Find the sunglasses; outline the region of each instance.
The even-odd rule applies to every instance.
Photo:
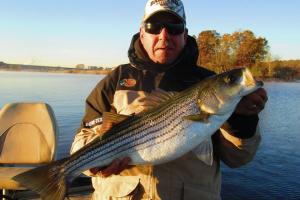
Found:
[[[183,33],[185,29],[185,25],[182,23],[169,23],[151,22],[146,22],[148,23],[144,23],[144,28],[147,33],[154,34],[158,34],[163,30],[161,29],[166,28],[169,34],[174,35],[178,35]]]

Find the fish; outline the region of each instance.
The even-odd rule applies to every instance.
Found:
[[[121,120],[117,114],[107,113],[107,118],[115,119],[118,123],[113,126],[102,135],[86,145],[70,156],[43,166],[36,168],[13,177],[13,179],[25,187],[39,193],[43,199],[50,200],[61,200],[65,197],[68,186],[75,177],[79,176],[82,172],[95,167],[101,167],[109,165],[113,160],[127,157],[131,158],[131,165],[144,165],[148,164],[155,165],[165,163],[177,159],[192,150],[218,130],[227,120],[231,116],[242,97],[254,91],[263,86],[263,82],[254,79],[249,69],[245,68],[238,68],[219,74],[211,76],[197,83],[181,92],[168,94],[163,92],[152,96],[152,102],[157,102],[157,105],[150,109],[140,113],[129,116],[120,116]]]

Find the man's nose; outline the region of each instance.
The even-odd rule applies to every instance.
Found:
[[[169,39],[170,35],[165,27],[161,30],[161,31],[159,35],[159,39]]]

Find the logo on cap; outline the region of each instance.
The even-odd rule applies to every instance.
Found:
[[[143,20],[144,22],[150,18],[153,15],[158,12],[167,12],[175,14],[178,17],[185,23],[186,21],[185,13],[183,4],[181,0],[149,0],[146,5],[145,7],[145,11]]]
[[[153,0],[152,2],[151,0],[150,6],[152,6],[154,4],[160,4],[160,6],[167,6],[170,4],[168,3],[173,3],[177,5],[175,6],[179,6],[179,1],[177,0]]]

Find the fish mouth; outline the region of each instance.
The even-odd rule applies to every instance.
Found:
[[[252,74],[248,68],[244,68],[243,83],[245,87],[243,91],[241,91],[240,95],[243,96],[247,95],[262,87],[263,87],[264,83],[262,81],[256,80],[254,78]]]
[[[240,96],[245,96],[253,92],[262,87],[263,87],[264,83],[261,81],[256,81],[255,79],[255,82],[246,86],[248,87],[240,92]]]

